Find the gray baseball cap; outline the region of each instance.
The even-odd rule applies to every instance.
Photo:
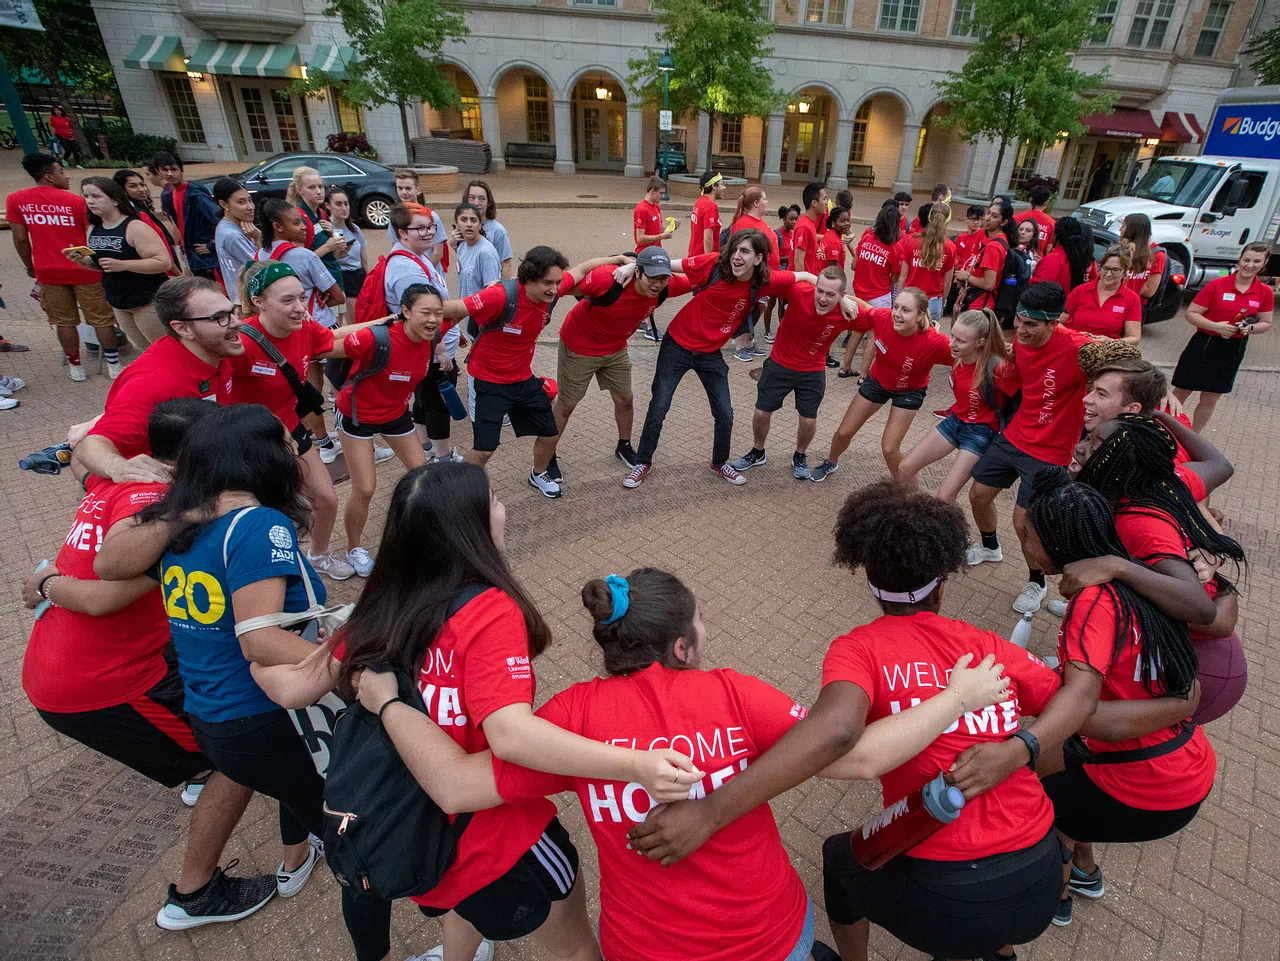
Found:
[[[659,246],[650,246],[639,252],[636,261],[638,268],[647,276],[670,276],[672,272],[670,259],[667,253]]]

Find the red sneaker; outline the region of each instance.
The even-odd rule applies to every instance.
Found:
[[[622,482],[624,487],[630,489],[639,488],[651,471],[651,465],[641,463],[636,465]]]
[[[746,477],[727,462],[717,467],[715,464],[709,465],[711,470],[722,477],[729,483],[736,486],[741,486],[746,484]]]

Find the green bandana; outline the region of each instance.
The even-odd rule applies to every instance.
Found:
[[[267,266],[259,271],[250,279],[247,290],[250,297],[258,296],[268,287],[275,282],[286,277],[297,277],[296,272],[287,264],[280,261],[270,261]]]
[[[1019,305],[1017,313],[1032,320],[1051,323],[1057,321],[1061,315],[1061,312],[1047,312],[1042,310],[1023,307]]]

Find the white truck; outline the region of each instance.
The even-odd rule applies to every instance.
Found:
[[[1187,289],[1194,290],[1233,269],[1244,244],[1259,240],[1272,246],[1272,259],[1264,273],[1275,277],[1280,271],[1277,242],[1280,231],[1280,86],[1226,89],[1217,99],[1201,156],[1167,156],[1154,160],[1129,195],[1083,204],[1074,214],[1088,223],[1119,233],[1125,215],[1142,212],[1151,218],[1153,241],[1163,246],[1170,256],[1172,273],[1185,275]]]

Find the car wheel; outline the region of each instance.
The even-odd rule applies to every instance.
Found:
[[[390,222],[390,210],[393,204],[391,199],[382,195],[372,195],[362,201],[360,212],[361,218],[367,226],[380,229],[388,226]]]

